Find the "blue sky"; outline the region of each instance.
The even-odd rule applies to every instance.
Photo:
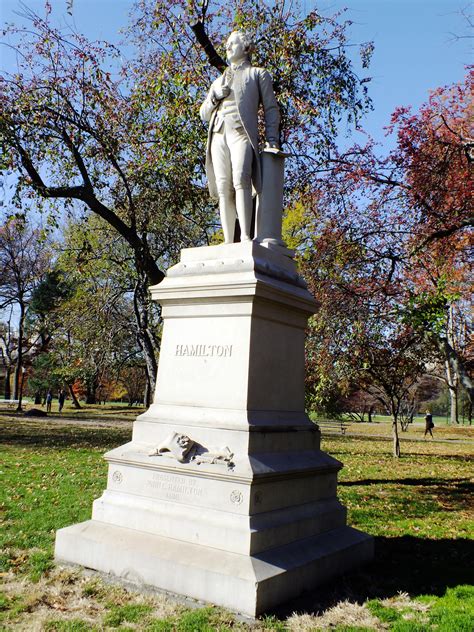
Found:
[[[375,49],[369,73],[373,77],[369,90],[374,103],[374,111],[366,122],[366,127],[378,141],[383,138],[383,127],[388,124],[390,115],[398,105],[412,105],[415,109],[427,100],[429,91],[441,86],[461,81],[465,74],[465,67],[473,59],[466,39],[454,40],[454,34],[460,36],[466,33],[467,25],[459,12],[469,4],[450,0],[348,0],[345,4],[348,8],[347,17],[355,22],[351,29],[354,41],[374,40]],[[318,6],[335,7],[335,2],[328,2]]]
[[[469,2],[465,0],[345,0],[323,0],[316,3],[310,0],[300,2],[307,11],[316,5],[323,14],[330,15],[344,6],[348,8],[346,18],[352,20],[351,40],[356,43],[374,40],[375,50],[369,73],[373,78],[369,88],[374,104],[374,111],[366,118],[364,126],[375,139],[385,143],[383,127],[389,123],[391,112],[399,105],[411,105],[416,109],[428,98],[428,91],[463,79],[465,65],[473,61],[468,39],[455,39],[454,35],[466,35],[467,25],[460,13],[462,9],[469,10]],[[133,4],[132,0],[73,0],[73,18],[66,14],[67,0],[51,0],[53,15],[58,23],[74,23],[78,31],[93,39],[118,40],[118,30],[127,23],[128,12]],[[18,22],[19,18],[13,12],[19,9],[19,0],[0,0],[0,22]],[[26,4],[39,13],[43,12],[44,0],[26,0]],[[353,48],[351,54],[357,57],[357,49]],[[0,48],[0,54],[5,57],[5,51]]]

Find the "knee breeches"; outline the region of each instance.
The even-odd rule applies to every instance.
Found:
[[[229,126],[223,125],[221,131],[213,133],[211,144],[211,154],[216,181],[217,189],[219,195],[226,195],[234,189],[251,188],[252,165],[253,159],[253,151],[252,146],[245,131],[242,127],[235,129],[230,129]]]

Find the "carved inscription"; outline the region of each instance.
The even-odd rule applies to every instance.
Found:
[[[151,479],[147,480],[147,486],[159,491],[163,497],[169,500],[180,500],[184,498],[201,498],[205,496],[205,490],[198,485],[198,481],[192,478],[173,475],[162,474],[154,473]]]
[[[175,356],[210,357],[230,357],[232,354],[232,345],[222,345],[200,344],[176,344]]]

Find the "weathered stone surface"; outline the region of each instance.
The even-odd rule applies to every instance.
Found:
[[[348,527],[336,529],[252,556],[239,554],[197,544],[191,544],[95,521],[88,521],[57,531],[56,559],[75,563],[111,574],[139,585],[149,585],[209,602],[215,603],[250,616],[256,616],[364,562],[373,555],[373,541],[368,536]],[[71,550],[75,554],[71,561]]]
[[[164,325],[156,394],[152,406],[135,421],[132,441],[105,454],[110,470],[106,492],[94,502],[92,520],[57,532],[56,558],[229,607],[252,617],[371,557],[372,539],[346,526],[346,512],[337,499],[337,474],[342,464],[320,450],[320,433],[304,412],[304,333],[308,317],[317,309],[314,301],[300,281],[293,261],[276,249],[251,242],[182,251],[181,263],[171,269],[166,279],[151,292],[162,305]]]

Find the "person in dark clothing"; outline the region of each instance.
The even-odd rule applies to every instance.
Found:
[[[65,399],[65,392],[62,388],[59,392],[58,399],[59,408],[59,412],[60,414],[64,405]]]
[[[429,433],[433,439],[432,427],[433,429],[434,425],[430,411],[426,411],[425,420],[425,428],[424,437],[426,437],[427,433]]]
[[[46,397],[46,412],[49,413],[51,412],[52,404],[52,400],[53,398],[51,390],[48,390]]]

